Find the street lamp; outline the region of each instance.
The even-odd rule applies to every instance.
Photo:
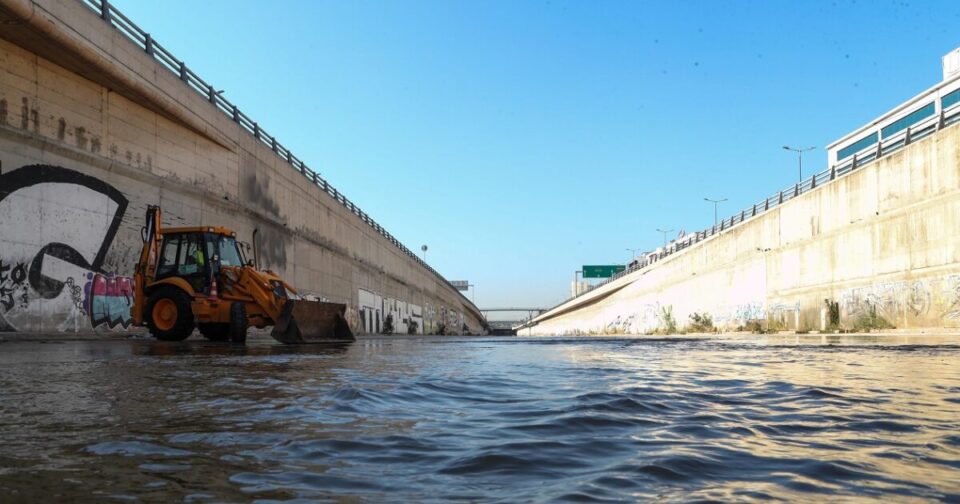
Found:
[[[724,202],[728,200],[726,198],[714,200],[715,199],[706,198],[705,196],[704,200],[710,202],[714,203],[714,214],[715,220],[714,227],[716,227],[718,221],[717,216],[717,211],[718,205],[720,202]]]
[[[664,237],[664,251],[666,251],[667,245],[667,234],[671,232],[676,231],[674,229],[664,230],[658,228],[657,231],[663,233]]]
[[[626,248],[627,251],[631,252],[632,256],[632,260],[636,259],[636,253],[639,251],[644,250],[641,248]]]
[[[578,275],[582,274],[582,270],[577,270],[576,272],[575,270],[574,283],[574,287],[573,292],[575,297],[580,294],[579,282]]]
[[[807,148],[795,148],[785,145],[781,147],[786,150],[796,152],[798,156],[799,181],[803,181],[802,172],[802,156],[803,152],[814,150],[816,147],[811,146]]]
[[[427,245],[425,244],[421,246],[421,248],[424,264],[426,261],[425,256],[428,249]]]

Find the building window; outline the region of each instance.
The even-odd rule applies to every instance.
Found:
[[[882,138],[886,138],[897,133],[918,122],[935,114],[935,103],[932,102],[919,109],[903,117],[881,129]]]
[[[959,102],[960,102],[960,89],[950,92],[941,98],[941,109],[945,109]]]
[[[837,156],[838,161],[842,160],[864,149],[869,146],[877,143],[878,139],[878,134],[875,132],[839,150]]]

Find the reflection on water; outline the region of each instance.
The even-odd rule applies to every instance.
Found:
[[[684,498],[828,500],[841,496],[960,500],[960,347],[953,344],[915,345],[911,339],[792,336],[762,340],[514,339],[372,338],[346,346],[280,346],[263,341],[244,347],[197,342],[173,344],[133,341],[0,344],[0,500],[182,500],[319,499],[354,496],[364,500],[620,500]]]

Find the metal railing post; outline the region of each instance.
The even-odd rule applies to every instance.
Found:
[[[831,181],[836,179],[836,165],[832,165],[831,167],[830,174],[830,179]]]
[[[108,23],[112,22],[111,21],[111,17],[109,0],[101,0],[101,18]]]
[[[232,105],[232,112],[233,120],[236,122],[240,122],[239,111],[236,105]]]
[[[146,53],[152,56],[154,54],[153,41],[152,36],[148,33],[144,34],[145,38],[144,43]]]
[[[272,136],[271,139],[271,147],[274,152],[277,152],[277,144],[275,136]]]
[[[766,198],[765,200],[764,207],[764,211],[770,210],[769,209],[769,198]]]
[[[816,175],[814,175],[811,179],[811,190],[816,188]]]
[[[184,61],[180,61],[179,64],[179,69],[180,79],[186,82],[188,81],[187,68]]]
[[[911,142],[911,127],[907,127],[905,135],[904,144],[905,146],[910,144]],[[879,154],[878,157],[879,159]]]
[[[752,209],[752,216],[756,216],[757,214],[757,205],[755,204],[753,204]]]
[[[799,184],[798,182],[795,186],[794,197],[800,196],[799,195]]]
[[[782,204],[783,202],[783,191],[780,191],[779,194],[778,204]]]
[[[938,116],[938,120],[936,126],[936,131],[938,131],[944,126],[945,116],[943,109],[941,109]]]
[[[254,134],[255,138],[260,139],[260,130],[257,122],[255,122],[253,123],[254,129]]]
[[[215,103],[215,94],[214,89],[212,85],[208,85],[208,98],[211,103]]]
[[[851,171],[855,170],[857,166],[857,154],[854,154],[852,158]]]

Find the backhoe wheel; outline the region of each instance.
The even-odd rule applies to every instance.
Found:
[[[248,321],[244,303],[240,302],[233,302],[230,308],[229,337],[231,342],[240,344],[244,344],[246,341],[248,325]]]
[[[229,340],[229,333],[230,325],[227,323],[199,323],[197,325],[200,332],[207,340],[220,342]]]
[[[164,341],[181,341],[187,339],[192,333],[195,325],[189,296],[180,289],[170,286],[165,286],[152,293],[148,299],[145,316],[149,330],[156,339]]]

